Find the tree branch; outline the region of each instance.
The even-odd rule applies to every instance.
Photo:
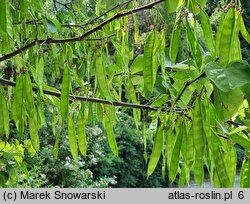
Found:
[[[71,9],[68,5],[68,3],[64,4],[66,3],[62,3],[56,0],[53,0],[53,2],[65,7],[65,8],[70,9]]]
[[[160,107],[156,107],[148,105],[135,104],[131,103],[114,101],[113,102],[106,100],[98,98],[89,97],[79,96],[70,95],[70,100],[74,100],[90,102],[97,103],[106,104],[116,106],[132,108],[145,110],[154,111],[158,111]],[[0,84],[10,86],[15,87],[16,83],[12,81],[6,79],[0,78]],[[47,95],[55,96],[59,98],[61,97],[61,93],[59,91],[57,92],[49,90],[43,90],[43,93]],[[179,108],[175,108],[174,111],[187,117],[187,115],[183,112],[186,110]],[[33,91],[37,92],[39,89],[38,87],[34,86],[32,87]],[[166,112],[170,111],[170,109],[168,108],[162,108],[161,111]]]
[[[0,58],[0,62],[11,58],[23,52],[36,45],[37,44],[52,44],[49,42],[54,40],[49,38],[46,40],[35,40],[23,47],[15,51],[1,57]],[[103,38],[86,38],[85,41],[98,41],[110,38],[116,35],[114,34],[110,34],[110,35],[102,37]],[[61,44],[63,41],[62,39],[62,41]]]
[[[183,88],[180,93],[176,98],[174,102],[174,105],[178,102],[185,91],[188,87],[200,79],[204,77],[205,77],[205,72],[204,72],[201,74],[196,78],[190,81],[186,82]]]
[[[134,0],[129,0],[123,3],[118,4],[110,9],[99,16],[96,17],[92,19],[86,23],[79,25],[82,27],[86,26],[93,23],[95,21],[101,18],[114,10],[118,8],[128,4]]]
[[[0,62],[11,58],[23,52],[24,51],[25,51],[32,47],[36,45],[37,40],[36,40],[32,41],[32,42],[28,44],[23,47],[22,47],[19,49],[12,52],[1,57],[0,58]]]
[[[115,20],[120,18],[134,13],[137,12],[148,9],[151,9],[156,5],[162,2],[164,2],[164,0],[159,0],[152,3],[127,11],[118,13],[112,17],[101,23],[95,27],[91,29],[82,35],[78,37],[73,38],[57,39],[48,38],[48,39],[39,39],[21,48],[20,49],[0,57],[0,62],[10,58],[18,54],[19,54],[33,46],[37,43],[38,44],[53,44],[51,43],[60,44],[69,42],[73,42],[82,41],[86,39],[86,38],[95,32],[101,29],[106,25]]]

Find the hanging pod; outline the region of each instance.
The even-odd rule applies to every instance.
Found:
[[[201,105],[199,99],[196,99],[196,100],[193,111],[193,119],[192,117],[193,123],[193,136],[195,151],[196,158],[198,158],[202,159],[204,155],[205,144],[205,140],[203,126],[203,120],[202,116]]]
[[[242,16],[243,15],[239,15],[239,22],[240,32],[242,36],[248,43],[249,45],[250,43],[250,36],[245,26],[244,20]]]
[[[179,133],[176,137],[176,138],[170,161],[169,172],[169,177],[172,182],[175,180],[179,166],[180,154],[182,143],[183,136],[184,130],[184,126],[182,121],[180,125]]]
[[[199,46],[198,42],[195,36],[193,31],[192,30],[188,21],[187,19],[186,24],[186,33],[187,37],[191,50],[196,66],[199,68],[202,66],[202,56]]]
[[[215,172],[218,177],[217,177],[219,186],[214,186],[224,188],[232,187],[231,184],[229,176],[225,165],[221,148],[222,145],[218,137],[214,131],[212,129],[212,136],[213,144],[212,151],[215,168]],[[216,181],[215,183],[217,183]]]
[[[63,78],[62,83],[61,97],[60,104],[60,111],[62,119],[62,123],[63,122],[67,119],[68,115],[69,107],[69,103],[70,85],[70,71],[68,66],[66,65],[64,68]]]
[[[235,19],[233,31],[231,43],[231,48],[230,53],[229,62],[237,60],[242,60],[242,57],[240,44],[239,33],[240,29],[239,24],[240,18],[239,20],[240,15],[236,10],[235,12]]]
[[[118,149],[115,136],[113,131],[113,127],[115,123],[115,118],[111,116],[113,115],[112,112],[111,107],[107,105],[108,106],[105,106],[103,114],[103,124],[107,135],[108,143],[112,152],[115,156],[119,156]]]
[[[160,45],[159,40],[159,35],[157,30],[155,28],[149,35],[147,38],[144,50],[143,58],[144,60],[144,66],[143,70],[144,84],[145,91],[147,91],[151,93],[153,92],[154,85],[156,80],[156,76],[158,65],[158,53]]]
[[[97,50],[96,50],[94,63],[95,71],[95,75],[99,89],[103,97],[104,97],[108,100],[110,100],[112,99],[111,94],[109,88],[106,72],[105,68],[104,55],[102,50],[101,48]]]
[[[73,116],[68,118],[68,138],[70,150],[72,156],[75,161],[78,161],[78,149],[76,136],[75,127]]]
[[[24,130],[25,118],[24,99],[25,91],[23,75],[17,78],[14,93],[14,95],[12,103],[11,112],[12,118],[15,122],[16,127],[17,127],[19,139],[22,139]]]
[[[82,101],[80,112],[79,110],[78,117],[78,146],[80,151],[83,156],[86,156],[87,149],[87,145],[86,132],[85,128],[84,111],[84,104]]]
[[[157,129],[154,139],[154,143],[152,151],[148,165],[147,173],[148,177],[153,173],[157,165],[161,155],[163,146],[163,142],[164,134],[163,127],[161,124]]]
[[[181,31],[181,24],[182,20],[181,17],[182,9],[180,9],[177,16],[176,17],[174,25],[172,31],[171,39],[170,44],[169,56],[172,64],[174,64],[176,60],[179,48],[180,37]]]
[[[225,17],[225,13],[223,12],[222,12],[219,23],[217,29],[215,43],[215,47],[216,55],[218,58],[220,51],[220,42],[223,26],[223,25]]]
[[[5,134],[5,135],[8,140],[9,134],[9,119],[10,121],[9,115],[9,111],[8,102],[5,98],[4,93],[4,91],[1,85],[0,88],[0,121],[4,121],[0,123],[0,134]]]
[[[203,32],[203,35],[205,39],[207,46],[210,52],[213,57],[215,56],[215,44],[213,36],[212,31],[211,25],[209,17],[205,11],[205,10],[201,8],[200,10],[200,14],[199,14],[200,16],[201,24]]]
[[[229,62],[230,60],[231,46],[233,38],[234,27],[235,21],[235,9],[234,7],[230,7],[227,13],[223,22],[223,25],[220,38],[219,41],[219,60],[222,65],[226,66]]]
[[[240,188],[250,188],[250,159],[246,157],[243,161],[240,174]]]

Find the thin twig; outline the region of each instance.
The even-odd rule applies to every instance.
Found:
[[[232,125],[236,127],[244,126],[243,125],[243,124],[233,121],[227,121],[227,124]],[[245,134],[249,139],[249,133],[245,130],[243,130],[242,133]]]
[[[118,8],[128,4],[134,0],[129,0],[123,3],[118,4],[110,9],[99,16],[96,17],[92,19],[86,23],[81,25],[82,26],[86,26],[93,23],[94,22],[99,19],[105,16],[109,13],[113,11]]]
[[[86,38],[85,41],[101,41],[105,39],[108,39],[112,37],[116,36],[116,34],[110,34],[110,35],[102,37],[103,38]]]
[[[54,0],[53,1],[53,3],[55,12],[56,14],[58,10],[57,7],[56,3],[58,3]]]
[[[115,20],[120,18],[134,13],[137,12],[148,9],[151,9],[156,5],[160,3],[166,1],[164,0],[159,0],[152,3],[127,11],[118,13],[112,17],[101,23],[95,27],[91,29],[82,35],[83,36],[73,38],[57,39],[47,38],[49,39],[42,39],[34,41],[32,45],[31,42],[28,47],[27,45],[21,48],[20,49],[0,57],[0,62],[10,58],[26,50],[35,45],[35,43],[40,44],[52,44],[52,43],[56,44],[60,44],[69,42],[73,42],[82,41],[95,32],[101,29],[106,25],[110,23]]]
[[[68,6],[68,3],[65,4],[60,2],[56,0],[53,0],[54,2],[63,6],[68,9],[72,9]]]
[[[20,25],[24,24],[29,25],[29,24],[33,25],[34,24],[34,20],[30,20],[28,21],[24,21],[14,22],[13,25]],[[43,23],[39,22],[38,21],[40,21],[43,19],[40,19],[38,20],[37,21],[38,26],[39,25],[43,25],[41,24]]]
[[[187,88],[194,83],[200,79],[204,77],[205,77],[205,72],[204,72],[201,74],[196,78],[190,81],[186,82],[183,88],[180,93],[176,98],[174,104],[175,105],[180,99]]]
[[[225,139],[228,139],[228,137],[222,134],[218,133],[217,134],[218,136]]]

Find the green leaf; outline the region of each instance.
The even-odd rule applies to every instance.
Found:
[[[17,172],[16,168],[12,167],[14,166],[8,165],[7,167],[8,177],[9,175],[9,180],[12,186],[15,186],[16,185],[18,181]]]
[[[148,165],[147,173],[148,177],[153,173],[156,167],[161,155],[163,145],[163,141],[164,135],[163,126],[159,126],[157,129],[154,140],[153,150],[152,151]]]
[[[83,18],[86,18],[86,16],[82,13],[80,8],[77,8],[79,7],[75,4],[72,4],[72,8]]]
[[[241,90],[244,94],[246,99],[247,99],[249,105],[250,103],[250,84],[246,84],[245,86],[241,87]]]
[[[85,156],[86,156],[87,148],[86,132],[85,128],[84,113],[84,103],[82,103],[81,106],[81,108],[78,114],[78,143],[79,149],[82,155]]]
[[[60,111],[63,123],[65,121],[68,115],[69,103],[70,86],[70,74],[69,67],[67,66],[65,66],[63,75],[62,88],[61,92]]]
[[[151,106],[160,107],[168,101],[166,100],[170,97],[166,94],[163,94],[159,96],[151,105]]]
[[[215,43],[213,37],[211,25],[209,17],[205,11],[206,10],[201,9],[200,12],[200,16],[201,24],[203,31],[203,35],[205,39],[207,46],[212,56],[216,55],[215,54]]]
[[[144,59],[143,55],[138,55],[134,60],[131,65],[130,70],[131,68],[131,74],[135,74],[143,71]]]
[[[199,46],[198,42],[193,32],[190,27],[189,23],[187,20],[186,27],[186,31],[187,37],[191,50],[193,56],[195,61],[196,65],[200,68],[202,64],[202,56]]]
[[[221,121],[227,121],[231,119],[237,112],[239,108],[243,102],[244,98],[244,96],[241,90],[239,89],[235,89],[226,93],[221,91],[217,88],[215,86],[214,91],[214,104],[217,115]]]
[[[230,138],[236,143],[248,151],[250,151],[250,140],[245,136],[241,134],[235,133],[230,132],[232,133],[227,133],[227,134],[229,137]]]
[[[183,3],[183,0],[173,0],[175,1],[171,0],[166,0],[165,3],[165,7],[168,13],[172,13],[176,11]]]
[[[211,62],[206,65],[204,69],[206,74],[209,79],[215,83],[215,84],[221,91],[226,92],[233,90],[237,88],[242,87],[247,84],[250,83],[250,68],[249,64],[245,61],[233,61],[228,65],[226,69],[223,66],[216,62]]]
[[[36,153],[36,151],[33,147],[30,139],[25,139],[27,140],[24,140],[25,149],[26,149],[31,157],[33,157]]]
[[[205,6],[207,2],[207,0],[196,0],[196,4],[197,2],[202,8],[205,7]]]
[[[229,85],[231,89],[233,89],[244,86],[246,84],[250,83],[250,65],[245,61],[232,61],[228,66],[226,70],[226,74],[229,80]]]
[[[61,25],[59,21],[55,19],[49,18],[47,18],[46,21],[47,29],[49,33],[55,33],[59,30],[57,29],[61,29]]]
[[[144,88],[151,93],[152,93],[156,79],[156,74],[158,66],[158,58],[159,42],[159,38],[157,30],[155,28],[155,30],[151,32],[149,36],[147,37],[146,44],[144,50],[144,67],[143,71],[144,81]]]
[[[176,60],[179,48],[179,44],[181,31],[181,24],[182,20],[181,19],[181,15],[182,11],[179,11],[179,12],[175,20],[174,26],[172,30],[170,45],[169,56],[171,60],[171,63],[174,64]]]
[[[2,187],[6,187],[6,183],[7,183],[9,177],[7,172],[3,171],[0,171],[0,186]]]
[[[69,117],[68,122],[68,137],[70,149],[72,155],[75,161],[78,161],[78,154],[77,141],[76,137],[75,128],[74,121],[72,117]]]

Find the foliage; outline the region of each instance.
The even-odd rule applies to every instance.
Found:
[[[247,61],[243,61],[240,34],[248,44],[250,38],[243,15],[246,4],[241,4],[241,0],[229,1],[220,1],[223,6],[216,11],[215,19],[219,14],[218,23],[212,26],[209,16],[213,16],[212,11],[208,14],[204,10],[207,0],[178,0],[175,5],[166,0],[150,1],[139,6],[137,1],[113,1],[111,5],[107,0],[98,0],[93,8],[88,9],[89,2],[75,1],[71,4],[48,0],[36,1],[23,0],[19,1],[1,0],[0,5],[0,38],[1,61],[0,114],[0,142],[13,148],[16,141],[9,137],[9,125],[14,122],[17,131],[18,147],[26,143],[26,149],[32,154],[39,152],[41,140],[39,134],[48,119],[44,113],[44,108],[48,107],[52,114],[52,132],[55,138],[53,152],[56,159],[60,153],[60,143],[66,139],[60,136],[62,131],[67,127],[70,152],[76,163],[79,159],[78,150],[85,156],[88,146],[85,131],[88,125],[94,125],[98,122],[103,124],[110,149],[118,162],[121,158],[122,148],[118,144],[119,137],[114,132],[117,122],[117,114],[127,108],[133,108],[133,117],[137,128],[145,127],[145,121],[152,123],[149,128],[153,135],[154,142],[148,163],[147,176],[151,175],[160,161],[162,165],[162,175],[169,173],[170,182],[174,182],[177,177],[181,178],[179,184],[180,186],[189,181],[191,171],[197,184],[202,186],[204,175],[204,163],[210,175],[210,181],[216,187],[233,187],[236,170],[237,155],[235,145],[239,145],[246,151],[241,170],[241,187],[249,187],[249,153],[250,149],[249,130],[249,114],[246,114],[250,104],[250,82],[248,74],[250,67]],[[153,19],[146,38],[142,56],[135,56],[135,45],[139,38],[139,25],[136,13],[149,9]],[[173,13],[175,19],[169,40],[163,20],[164,13]],[[1,176],[1,186],[10,181],[11,174],[4,165]],[[241,111],[246,115],[240,118],[241,123],[234,123]],[[1,154],[5,165],[14,158],[7,158]],[[146,151],[147,142],[144,137],[143,145]],[[88,176],[83,172],[82,178],[88,180]],[[182,54],[179,45],[185,46]],[[156,6],[162,3],[164,8]],[[21,168],[15,164],[16,169]],[[71,171],[71,176],[76,173]]]
[[[110,151],[104,137],[102,140],[98,139],[98,144],[105,147],[101,153],[102,157],[96,157],[97,161],[95,166],[93,166],[93,172],[95,176],[115,176],[117,182],[111,187],[123,187],[121,188],[130,187],[148,187],[167,187],[168,183],[167,178],[163,179],[161,176],[161,172],[160,163],[157,167],[154,174],[148,178],[146,172],[147,168],[147,164],[142,156],[144,151],[142,133],[136,129],[133,119],[125,114],[118,114],[118,124],[114,131],[117,136],[116,138],[119,149],[119,157],[115,157]],[[149,136],[148,141],[148,147],[147,154],[152,147],[152,142]]]
[[[46,136],[41,142],[41,149],[38,153],[34,154],[26,152],[24,159],[25,164],[28,171],[28,175],[22,172],[18,172],[19,174],[17,182],[8,186],[26,187],[39,188],[43,187],[80,188],[93,187],[91,188],[99,187],[103,188],[108,187],[113,183],[117,182],[113,176],[114,175],[106,176],[108,175],[98,176],[94,177],[92,168],[96,165],[95,157],[98,156],[91,153],[93,152],[101,152],[101,147],[91,150],[90,154],[85,158],[80,157],[78,162],[74,161],[71,157],[70,151],[68,147],[69,146],[68,142],[66,138],[67,130],[66,128],[61,131],[61,135],[64,139],[61,140],[59,148],[59,153],[57,159],[54,158],[53,153],[54,149],[52,145],[50,145],[54,143],[55,139],[51,130],[51,124],[47,123],[47,128],[41,128],[41,134]],[[90,138],[94,137],[95,134],[99,135],[102,131],[97,127],[88,130],[88,137]],[[51,113],[50,115],[46,110],[46,114],[48,118],[51,118]],[[94,140],[89,142],[95,146]]]

